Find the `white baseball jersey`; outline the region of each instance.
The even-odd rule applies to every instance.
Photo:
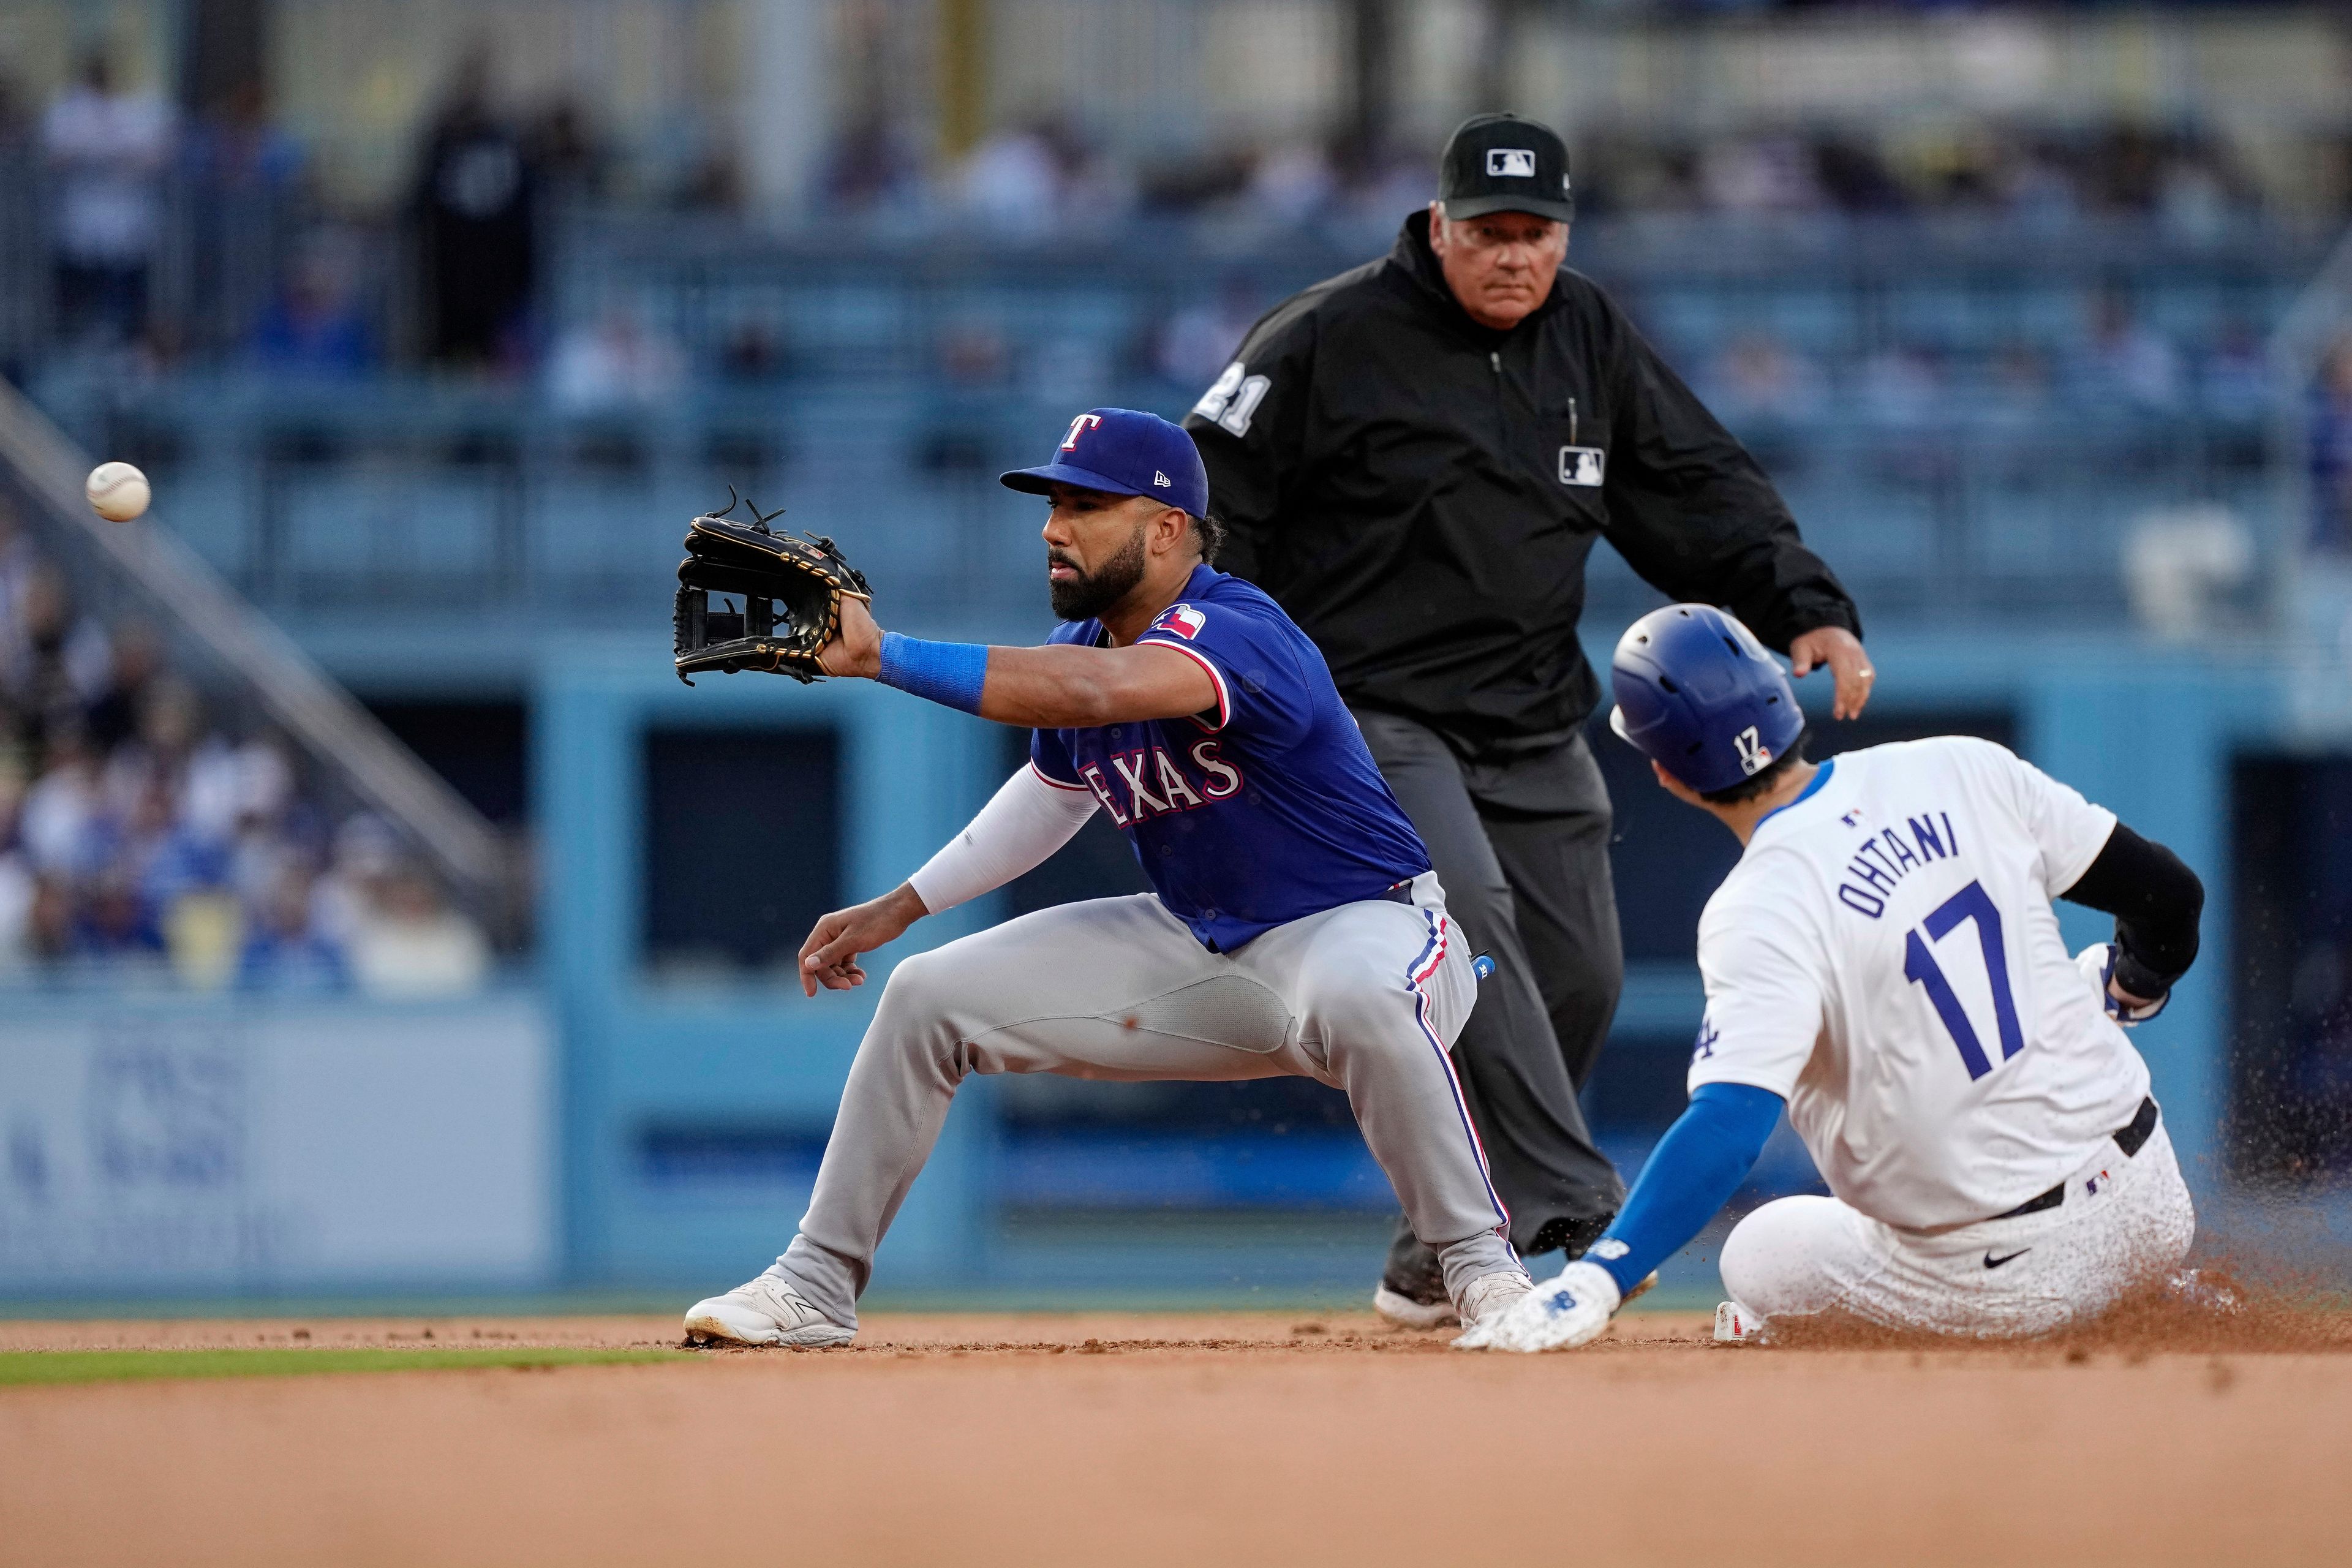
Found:
[[[1958,736],[1869,748],[1825,762],[1806,794],[1760,822],[1744,856],[1705,908],[1697,952],[1708,1001],[1687,1081],[1751,1084],[1787,1097],[1791,1122],[1835,1195],[1891,1226],[1925,1229],[1976,1222],[2002,1213],[2069,1176],[2135,1113],[2149,1085],[2147,1068],[2069,957],[2051,901],[2088,869],[2111,836],[2116,818],[1994,743]]]

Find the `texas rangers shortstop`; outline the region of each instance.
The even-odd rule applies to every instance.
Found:
[[[1155,892],[1044,910],[898,963],[858,1051],[801,1231],[774,1266],[736,1290],[695,1304],[684,1321],[689,1338],[749,1344],[831,1345],[849,1342],[878,1243],[932,1148],[958,1086],[968,1074],[1041,1071],[1106,1079],[1234,1079],[1299,1074],[1342,1089],[1418,1235],[1444,1259],[1446,1285],[1465,1323],[1484,1325],[1529,1289],[1446,1055],[1475,1000],[1472,957],[1453,930],[1426,850],[1384,784],[1315,647],[1263,593],[1208,564],[1216,539],[1202,461],[1184,431],[1147,413],[1104,408],[1078,416],[1049,464],[1003,475],[1007,487],[1051,498],[1045,535],[1054,609],[1066,622],[1039,648],[928,643],[881,631],[854,599],[824,663],[1002,722],[1033,727],[1032,757],[960,836],[891,894],[822,918],[801,952],[805,991],[861,984],[859,959],[922,917],[985,893],[1042,862],[1100,809],[1127,835]]]
[[[1684,604],[1655,611],[1628,630],[1615,652],[1613,729],[1650,757],[1661,784],[1730,826],[1747,849],[1702,916],[1698,955],[1708,1002],[1689,1074],[1691,1105],[1656,1149],[1617,1220],[1588,1256],[1456,1344],[1527,1352],[1577,1346],[1601,1334],[1628,1287],[1688,1241],[1738,1186],[1784,1107],[1834,1195],[1784,1198],[1761,1206],[1733,1229],[1719,1263],[1733,1300],[1718,1315],[1718,1338],[1747,1338],[1786,1319],[1836,1310],[1892,1326],[1986,1337],[2036,1333],[2097,1313],[2133,1286],[2173,1271],[2192,1242],[2195,1216],[2142,1062],[2118,1026],[2153,1017],[2196,955],[2202,887],[2180,860],[1996,744],[1948,737],[1860,750],[1815,765],[1802,760],[1801,717],[1785,675],[1738,621],[1716,608]],[[2052,904],[2059,897],[2116,915],[2116,939],[2070,959]]]

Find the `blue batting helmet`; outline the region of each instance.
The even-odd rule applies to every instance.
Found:
[[[1778,663],[1738,619],[1714,606],[1685,603],[1657,609],[1633,625],[1622,636],[1612,658],[1613,731],[1694,791],[1706,795],[1734,787],[1788,752],[1806,727],[1789,679]]]

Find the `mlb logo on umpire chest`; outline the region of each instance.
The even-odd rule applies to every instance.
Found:
[[[1600,487],[1603,482],[1605,465],[1605,449],[1578,446],[1562,446],[1559,455],[1559,481],[1564,485],[1588,488]]]
[[[1533,178],[1537,173],[1535,153],[1532,149],[1492,148],[1487,150],[1486,157],[1486,172],[1490,176],[1523,177]]]

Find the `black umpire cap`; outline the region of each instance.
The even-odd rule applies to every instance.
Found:
[[[1558,135],[1541,123],[1504,112],[1473,116],[1454,132],[1442,156],[1440,198],[1448,219],[1465,219],[1500,211],[1524,212],[1559,222],[1572,221],[1574,210],[1567,150]]]

